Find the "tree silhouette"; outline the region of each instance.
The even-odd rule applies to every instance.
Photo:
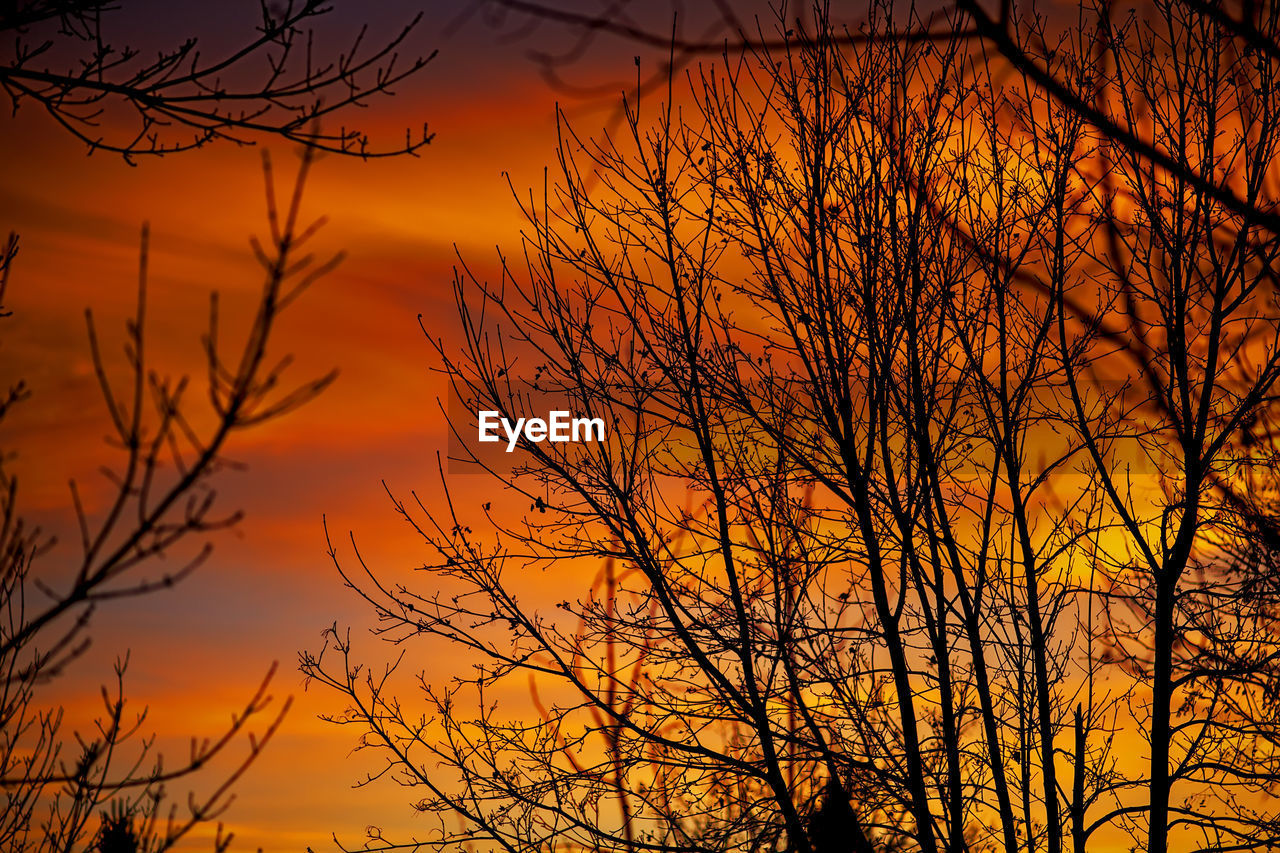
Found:
[[[141,853],[148,848],[145,838],[139,838],[138,829],[135,825],[134,816],[116,801],[109,811],[102,814],[102,823],[98,837],[98,853]]]
[[[207,364],[207,412],[192,400],[190,378],[167,375],[154,364],[148,348],[148,231],[143,227],[136,312],[124,331],[124,387],[110,377],[121,375],[103,351],[91,311],[86,314],[93,362],[112,427],[116,462],[102,467],[112,489],[101,505],[86,505],[73,482],[70,493],[80,536],[80,552],[65,573],[43,568],[64,552],[21,518],[17,478],[0,469],[0,733],[0,847],[10,851],[145,850],[149,853],[170,849],[197,825],[216,820],[230,803],[230,790],[272,737],[289,706],[288,700],[273,711],[268,687],[274,668],[219,737],[194,741],[186,761],[165,763],[145,731],[146,709],[130,710],[124,688],[128,654],[117,662],[114,685],[101,691],[103,706],[90,730],[69,732],[62,710],[41,697],[87,647],[96,611],[114,602],[163,591],[189,575],[210,556],[212,536],[238,523],[240,513],[223,510],[214,486],[229,465],[225,449],[243,432],[288,413],[320,393],[335,377],[332,373],[289,389],[282,374],[289,361],[268,361],[280,314],[340,259],[319,263],[301,252],[317,230],[300,219],[303,188],[312,157],[307,153],[286,207],[276,208],[271,169],[267,160],[269,241],[254,243],[265,275],[243,344],[228,346],[216,293],[211,300],[209,329],[200,342]],[[191,792],[182,809],[170,802],[169,787],[204,770],[214,758],[234,752],[242,739],[248,746],[202,793]],[[10,390],[4,410],[26,398],[24,384]],[[225,850],[231,838],[219,825],[213,847]],[[185,555],[177,564],[157,562],[157,557]],[[12,238],[6,260],[11,262],[16,243]]]
[[[216,59],[203,54],[196,36],[149,56],[133,45],[113,41],[130,4],[100,0],[11,0],[0,5],[0,30],[7,42],[0,68],[0,82],[15,111],[25,105],[36,106],[91,149],[117,152],[132,162],[135,157],[190,150],[218,140],[245,143],[261,137],[278,137],[312,148],[361,157],[379,157],[413,153],[432,140],[425,123],[420,131],[407,130],[403,141],[387,145],[371,144],[367,132],[350,126],[326,130],[321,120],[343,117],[377,97],[390,94],[394,86],[424,68],[436,53],[405,60],[398,54],[421,20],[421,12],[384,43],[366,45],[367,25],[353,35],[349,49],[330,58],[313,49],[313,36],[306,28],[333,8],[322,0],[287,0],[283,3],[261,2],[259,26]]]
[[[1263,850],[1275,845],[1274,579],[1249,541],[1267,512],[1242,486],[1274,449],[1257,447],[1280,365],[1280,321],[1275,298],[1277,94],[1272,7],[1249,7],[1263,41],[1190,5],[1156,3],[1149,18],[1089,17],[1058,30],[1033,10],[998,21],[1034,70],[953,19],[944,26],[880,3],[855,38],[818,5],[807,28],[790,18],[690,73],[690,94],[624,104],[625,133],[584,140],[563,123],[556,186],[525,202],[526,242],[490,284],[461,264],[455,286],[463,346],[434,341],[462,412],[497,411],[511,420],[559,407],[606,421],[610,441],[580,444],[522,443],[514,468],[473,443],[474,420],[450,418],[463,458],[505,490],[473,508],[446,487],[446,501],[393,500],[430,555],[412,580],[331,554],[343,579],[374,611],[379,637],[409,649],[434,639],[473,656],[473,667],[406,699],[391,672],[364,668],[349,633],[334,627],[302,670],[349,701],[341,721],[386,762],[369,779],[396,778],[440,824],[414,844],[613,850],[901,849],[926,851]],[[497,700],[532,683],[536,714]],[[585,564],[601,566],[596,583],[572,589]],[[1087,110],[1046,83],[1046,75],[1084,98]]]
[[[129,709],[124,685],[128,654],[117,662],[114,686],[102,690],[103,708],[91,731],[69,732],[60,708],[48,706],[43,693],[87,647],[95,612],[114,601],[161,592],[186,577],[208,558],[213,535],[236,524],[240,514],[221,510],[214,486],[229,465],[224,449],[242,432],[287,414],[325,389],[333,373],[288,390],[282,385],[285,362],[267,362],[279,314],[340,259],[319,263],[300,253],[319,227],[299,220],[306,176],[316,150],[369,158],[414,153],[433,138],[424,125],[390,146],[372,142],[360,128],[330,125],[422,69],[436,54],[400,57],[422,14],[384,42],[370,44],[365,27],[353,35],[349,49],[330,57],[315,48],[308,27],[332,9],[323,2],[260,3],[261,24],[215,59],[203,54],[195,36],[151,54],[117,39],[132,4],[81,0],[13,0],[0,4],[0,33],[6,36],[0,81],[13,109],[37,107],[90,149],[116,152],[131,164],[140,156],[182,152],[222,140],[244,145],[265,138],[285,139],[306,149],[293,191],[283,209],[276,205],[270,162],[266,161],[270,239],[253,244],[266,276],[242,346],[227,348],[216,294],[211,303],[209,332],[199,342],[207,360],[209,411],[198,411],[189,377],[172,377],[153,361],[147,345],[148,231],[143,227],[136,313],[124,331],[124,388],[111,379],[119,369],[104,353],[91,312],[86,315],[93,363],[112,426],[118,464],[102,466],[115,493],[102,507],[85,506],[73,483],[71,497],[82,549],[64,583],[42,567],[58,559],[51,540],[22,520],[16,477],[0,463],[0,808],[0,847],[7,851],[98,850],[104,853],[154,853],[171,848],[198,825],[216,820],[230,802],[230,791],[276,730],[290,702],[272,710],[268,687],[274,668],[219,737],[194,742],[187,761],[165,764],[143,729],[147,709]],[[232,750],[243,735],[249,748],[201,793],[191,791],[182,810],[170,800],[170,786],[202,773],[213,759]],[[0,255],[0,306],[18,253],[19,238],[11,234]],[[30,395],[20,380],[0,400],[0,420]],[[186,561],[158,572],[156,558],[184,550],[191,541],[203,542]],[[231,838],[219,825],[213,847],[226,850]]]

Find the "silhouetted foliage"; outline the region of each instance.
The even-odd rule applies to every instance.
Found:
[[[146,853],[149,846],[144,836],[140,838],[138,828],[135,824],[135,815],[128,809],[117,801],[112,803],[110,809],[102,813],[97,845],[98,853]]]

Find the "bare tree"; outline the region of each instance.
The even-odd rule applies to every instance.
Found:
[[[207,360],[208,412],[198,412],[189,378],[169,376],[149,357],[147,343],[148,231],[143,229],[136,314],[124,331],[124,388],[111,379],[121,370],[103,353],[91,313],[87,315],[93,361],[120,455],[116,465],[103,466],[114,494],[103,506],[85,506],[73,483],[71,497],[82,552],[75,564],[59,573],[52,540],[22,521],[16,477],[0,467],[0,782],[0,848],[17,851],[100,849],[104,852],[168,850],[198,824],[216,820],[230,802],[232,787],[274,732],[290,703],[271,711],[267,676],[220,737],[196,742],[185,763],[163,763],[145,729],[146,711],[128,708],[124,683],[128,654],[121,658],[92,731],[70,731],[60,708],[49,706],[42,693],[87,647],[95,611],[113,601],[160,592],[185,578],[209,557],[212,535],[237,523],[240,514],[221,509],[214,487],[229,465],[224,449],[238,433],[286,414],[323,390],[334,374],[285,390],[282,373],[289,360],[269,362],[269,343],[280,313],[339,259],[320,264],[299,252],[317,229],[300,221],[302,192],[314,150],[369,158],[414,153],[432,140],[425,124],[392,144],[373,143],[362,129],[331,124],[420,71],[436,54],[400,56],[423,17],[419,13],[388,40],[370,43],[366,26],[353,35],[348,50],[330,56],[314,47],[310,26],[332,9],[323,2],[261,3],[259,26],[214,58],[205,54],[195,36],[157,51],[117,41],[131,5],[90,0],[19,0],[0,4],[0,33],[6,36],[0,81],[13,109],[37,107],[90,148],[120,153],[126,159],[191,150],[219,140],[247,145],[265,137],[283,138],[307,149],[291,196],[282,209],[275,202],[273,177],[267,164],[269,239],[253,245],[267,276],[244,342],[226,351],[215,295],[202,347]],[[170,787],[201,771],[244,737],[249,747],[225,775],[188,796],[184,809],[170,802]],[[17,253],[19,238],[12,234],[0,255],[0,303]],[[0,401],[0,419],[26,398],[29,389],[19,381]],[[178,566],[162,570],[155,557],[178,557]],[[231,840],[219,827],[214,847],[224,850]]]
[[[240,513],[223,509],[215,488],[230,464],[225,449],[239,434],[290,412],[322,391],[335,378],[332,373],[287,389],[283,372],[289,361],[272,359],[270,344],[281,313],[341,258],[318,263],[302,252],[320,224],[301,221],[302,192],[312,157],[306,152],[287,204],[277,206],[270,162],[266,161],[269,240],[254,243],[265,281],[242,343],[227,345],[216,292],[211,299],[208,331],[199,341],[207,363],[206,411],[194,398],[191,378],[168,375],[153,363],[148,344],[148,231],[141,232],[137,309],[124,334],[124,385],[115,361],[104,353],[92,313],[86,313],[93,362],[112,429],[116,463],[102,467],[112,489],[102,505],[86,505],[73,482],[71,496],[81,553],[60,570],[54,564],[66,552],[21,519],[17,478],[0,471],[0,750],[0,847],[11,851],[168,850],[197,825],[216,820],[230,803],[232,786],[264,748],[289,707],[288,700],[272,710],[268,674],[226,730],[215,739],[195,741],[185,762],[163,762],[145,728],[146,710],[129,708],[124,685],[128,654],[119,659],[112,684],[102,689],[103,707],[91,730],[70,731],[62,710],[41,696],[87,647],[96,611],[114,601],[157,593],[181,581],[209,558],[213,535],[238,523]],[[170,798],[171,787],[203,771],[214,757],[234,752],[242,739],[248,747],[223,776],[206,782],[203,793],[191,792],[182,808]],[[3,407],[5,415],[27,395],[22,384],[10,389]],[[10,238],[2,283],[7,286],[17,238]],[[214,849],[225,850],[231,839],[219,826]],[[178,561],[157,562],[162,554]]]
[[[1185,167],[1176,154],[1115,113],[1096,96],[1105,90],[1081,87],[1078,80],[1060,74],[1048,55],[1050,42],[1044,40],[1044,17],[1035,5],[1022,6],[1009,0],[958,0],[933,4],[907,4],[915,24],[887,30],[874,25],[861,4],[822,3],[823,14],[836,21],[836,42],[854,44],[868,40],[947,41],[955,38],[986,43],[1003,57],[1013,70],[1054,100],[1089,123],[1094,130],[1135,155],[1192,183],[1238,214],[1248,210],[1274,233],[1280,223],[1262,211],[1250,209],[1250,199],[1233,194],[1231,186],[1215,185]],[[571,90],[582,90],[567,81],[572,67],[593,43],[607,37],[671,54],[669,62],[646,82],[652,88],[671,70],[678,70],[700,57],[778,48],[788,40],[802,39],[811,8],[803,3],[780,7],[788,37],[761,26],[760,14],[773,18],[773,7],[742,9],[730,1],[709,4],[700,18],[674,2],[661,14],[650,9],[638,16],[627,6],[605,1],[559,5],[538,0],[491,0],[507,14],[495,16],[496,23],[516,33],[535,31],[543,24],[557,25],[570,35],[570,45],[562,50],[538,50],[532,54],[546,78]],[[1280,44],[1273,31],[1273,4],[1246,2],[1211,3],[1200,0],[1161,1],[1124,6],[1111,2],[1082,3],[1079,8],[1102,30],[1120,15],[1189,16],[1271,61],[1280,58]],[[1094,43],[1094,57],[1106,73],[1110,43],[1105,38]]]
[[[255,30],[216,58],[203,54],[195,36],[155,53],[114,40],[130,4],[88,0],[12,0],[0,5],[0,33],[6,37],[0,82],[14,110],[34,105],[93,150],[113,151],[132,161],[135,157],[189,150],[219,140],[247,143],[263,136],[278,137],[313,148],[362,157],[382,157],[415,152],[432,140],[426,127],[406,130],[403,142],[371,143],[367,133],[357,127],[333,128],[328,119],[339,119],[376,98],[391,94],[396,85],[422,69],[436,53],[405,58],[399,54],[422,19],[421,12],[387,40],[369,45],[366,25],[352,37],[349,49],[331,57],[314,48],[310,26],[333,8],[322,0],[289,0],[283,3],[261,2],[261,21]]]
[[[1101,16],[1098,35],[1111,67],[1097,98],[1124,133],[1111,134],[1105,156],[1114,164],[1105,195],[1106,237],[1101,277],[1062,283],[1058,293],[1100,292],[1102,308],[1093,312],[1108,353],[1090,358],[1090,370],[1131,379],[1133,415],[1104,438],[1081,428],[1110,507],[1125,530],[1125,546],[1107,572],[1108,629],[1115,654],[1132,666],[1148,694],[1134,711],[1149,748],[1149,766],[1142,779],[1145,849],[1265,849],[1276,843],[1275,811],[1252,803],[1277,783],[1275,718],[1269,707],[1276,661],[1269,582],[1241,568],[1231,555],[1253,525],[1232,485],[1240,483],[1234,437],[1272,401],[1280,364],[1275,289],[1278,132],[1271,117],[1280,101],[1272,45],[1280,35],[1275,9],[1257,9],[1249,38],[1230,20],[1194,5],[1156,4],[1151,19],[1111,23]],[[1129,471],[1136,459],[1154,474],[1155,483],[1136,481]],[[1078,413],[1084,405],[1075,387],[1071,396]],[[1130,141],[1140,137],[1161,157]]]
[[[374,609],[380,637],[409,648],[432,637],[474,654],[475,668],[442,686],[422,675],[424,712],[396,691],[392,671],[366,671],[349,635],[335,626],[324,649],[301,658],[304,673],[347,697],[346,723],[386,762],[379,770],[415,790],[415,806],[441,820],[419,846],[480,842],[511,849],[1062,851],[1125,845],[1156,851],[1265,849],[1274,843],[1274,584],[1246,543],[1261,513],[1241,498],[1238,438],[1273,398],[1280,329],[1274,296],[1276,96],[1271,55],[1215,17],[1169,2],[1150,19],[1113,23],[1105,14],[1056,32],[1032,12],[1008,22],[1019,50],[1129,130],[1120,134],[966,28],[878,5],[855,38],[818,6],[807,27],[792,16],[690,75],[689,102],[678,108],[672,81],[654,116],[628,101],[622,136],[585,141],[564,126],[556,188],[522,203],[528,225],[523,253],[491,284],[460,267],[456,288],[463,348],[435,342],[461,409],[524,418],[556,405],[608,423],[611,441],[573,445],[522,441],[514,471],[466,442],[476,427],[463,416],[451,422],[471,461],[529,511],[394,500],[430,552],[423,586],[333,556],[343,579]],[[598,582],[550,609],[529,603],[521,573],[577,575],[585,562],[603,567]],[[526,678],[537,687],[535,714],[495,701]],[[1131,143],[1139,134],[1173,163]]]

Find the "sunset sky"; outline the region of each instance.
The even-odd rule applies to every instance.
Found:
[[[92,648],[44,697],[65,704],[80,725],[99,707],[98,686],[110,680],[112,660],[129,652],[129,707],[151,706],[148,724],[176,760],[185,754],[187,736],[216,736],[274,660],[280,665],[273,692],[295,699],[282,731],[239,787],[237,801],[225,818],[241,849],[331,849],[330,834],[358,845],[366,823],[414,832],[406,792],[386,783],[355,792],[351,786],[371,765],[351,753],[355,735],[316,720],[337,701],[315,690],[305,692],[295,664],[299,649],[318,647],[321,629],[336,622],[361,627],[367,618],[326,560],[322,517],[341,544],[353,530],[369,560],[397,569],[421,562],[414,539],[391,512],[381,481],[401,494],[415,488],[429,504],[438,493],[435,457],[446,445],[437,399],[444,389],[416,319],[421,313],[433,334],[449,335],[454,246],[478,269],[492,268],[495,245],[515,246],[520,216],[502,172],[519,188],[542,185],[542,166],[554,164],[554,105],[559,99],[588,134],[610,122],[612,97],[585,98],[548,84],[528,54],[535,49],[567,50],[574,40],[549,25],[531,32],[481,13],[457,22],[464,0],[433,4],[404,52],[441,50],[429,68],[352,119],[390,143],[425,120],[438,136],[420,157],[367,162],[327,155],[317,163],[305,210],[331,218],[315,248],[349,253],[347,260],[282,319],[276,353],[293,352],[298,381],[338,367],[341,378],[321,398],[290,417],[238,438],[229,454],[249,467],[221,477],[223,508],[243,508],[248,518],[232,533],[217,537],[214,559],[176,589],[103,608],[95,619]],[[268,139],[256,148],[224,144],[128,166],[118,155],[93,154],[31,105],[0,124],[0,229],[20,232],[22,246],[8,294],[3,381],[24,377],[35,393],[3,426],[26,513],[64,541],[44,559],[51,576],[76,558],[66,482],[74,477],[91,497],[104,486],[96,468],[113,457],[104,440],[108,425],[89,362],[83,311],[92,307],[111,358],[119,358],[124,321],[135,296],[139,228],[151,223],[151,335],[162,370],[199,372],[209,291],[220,290],[233,307],[261,285],[246,238],[265,231],[260,146],[272,152],[283,183],[297,162],[289,147]],[[253,26],[256,3],[218,4],[217,19],[192,4],[128,4],[119,38],[153,49],[198,34],[215,46]],[[615,91],[635,75],[634,48],[616,43],[590,52],[570,66],[568,81]],[[370,36],[388,36],[423,4],[378,4]],[[323,24],[333,44],[352,33],[363,14],[354,3],[341,5]],[[412,667],[445,677],[448,665],[420,659]]]
[[[435,139],[416,155],[367,160],[328,154],[317,157],[306,192],[303,219],[328,218],[308,248],[323,258],[343,251],[346,260],[285,312],[275,330],[269,361],[292,355],[286,379],[297,385],[337,369],[338,381],[300,410],[232,438],[224,455],[244,468],[217,472],[219,512],[244,511],[243,522],[212,537],[214,556],[175,588],[103,604],[94,616],[91,647],[39,694],[41,704],[68,712],[64,735],[91,727],[117,660],[129,656],[126,695],[171,768],[187,757],[190,738],[217,738],[274,664],[273,709],[293,701],[281,729],[243,779],[222,822],[237,838],[231,850],[293,851],[359,848],[372,824],[395,842],[428,836],[434,826],[411,808],[416,792],[387,779],[358,785],[382,767],[373,751],[358,752],[359,730],[323,720],[342,710],[342,698],[302,681],[298,654],[321,649],[325,628],[350,629],[357,659],[377,670],[404,650],[396,693],[415,712],[429,709],[413,677],[438,685],[468,671],[469,659],[437,637],[396,648],[372,635],[370,606],[344,585],[327,552],[326,529],[344,567],[354,566],[353,546],[380,579],[430,595],[433,576],[414,570],[439,559],[394,511],[392,497],[416,497],[428,511],[447,509],[440,467],[461,514],[491,502],[500,522],[524,519],[529,500],[498,491],[492,478],[439,463],[449,450],[447,387],[431,338],[461,344],[452,281],[460,261],[481,279],[496,280],[499,256],[520,257],[523,215],[513,194],[537,200],[557,179],[557,109],[583,139],[619,129],[621,95],[661,76],[666,49],[502,10],[493,0],[403,0],[374,4],[333,0],[337,8],[316,22],[317,54],[337,57],[366,23],[365,45],[384,44],[420,11],[423,19],[400,48],[401,62],[440,51],[422,72],[332,121],[367,132],[374,148],[394,147],[426,123]],[[270,153],[279,197],[288,190],[299,161],[297,148],[265,135],[161,157],[93,153],[32,102],[0,120],[0,237],[15,231],[22,241],[4,303],[0,391],[22,378],[33,394],[0,422],[5,471],[17,475],[21,513],[58,541],[35,573],[57,589],[77,565],[79,545],[68,481],[75,481],[92,517],[112,491],[99,469],[118,462],[86,335],[85,310],[91,310],[111,371],[122,370],[126,322],[135,308],[141,229],[150,227],[147,345],[157,372],[192,377],[191,411],[208,412],[201,337],[208,327],[210,293],[220,294],[228,349],[237,344],[264,280],[249,238],[268,234],[262,161]],[[196,36],[206,57],[221,56],[251,36],[261,14],[258,0],[205,3],[129,2],[110,19],[109,38],[149,55]],[[645,31],[676,34],[710,42],[728,35],[721,15],[731,8],[746,28],[772,29],[766,0],[678,1],[549,0],[551,6],[590,12],[621,7]],[[528,610],[549,609],[587,593],[598,569],[575,556],[543,569],[513,565],[505,577]],[[1099,482],[1084,462],[1057,470],[1031,510],[1048,518]],[[167,792],[182,814],[189,790],[207,794],[246,754],[242,737],[208,771],[177,782]],[[1162,469],[1125,464],[1128,499],[1158,507],[1166,489]],[[1125,563],[1130,529],[1098,520],[1094,553]],[[1139,777],[1150,754],[1144,732],[1118,728],[1121,759]],[[514,716],[538,713],[519,673],[495,700]],[[1033,447],[1037,465],[1071,445],[1047,416]],[[839,186],[806,208],[843,224],[859,197],[839,198]],[[767,307],[731,330],[744,341],[777,321]],[[713,252],[726,282],[750,267],[749,256]],[[170,571],[194,550],[189,546],[143,568],[148,578]],[[1131,364],[1099,361],[1093,379],[1126,381]],[[1077,5],[1049,1],[1035,7],[1048,20],[1079,16]],[[1072,146],[1062,148],[1081,174],[1104,160]],[[186,837],[179,850],[209,850],[212,825]],[[1100,830],[1096,849],[1119,849],[1120,829]],[[721,59],[708,53],[682,58],[679,72]],[[1027,246],[1053,231],[1028,217]],[[1064,583],[1077,569],[1071,555],[1052,565]],[[1081,632],[1079,647],[1093,672],[1093,634]],[[898,136],[870,134],[877,153],[898,144]],[[661,87],[642,96],[647,111],[668,95]],[[581,334],[601,340],[597,312]],[[963,169],[947,175],[972,199]],[[758,358],[770,385],[782,370]],[[994,466],[988,498],[1004,487]],[[978,492],[956,486],[956,506]],[[671,577],[665,562],[647,578]],[[1133,696],[1150,699],[1137,676]],[[688,88],[677,75],[676,99]]]

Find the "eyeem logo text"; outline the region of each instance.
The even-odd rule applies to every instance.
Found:
[[[478,411],[478,442],[492,443],[504,440],[504,436],[499,434],[499,428],[503,431],[507,443],[506,452],[512,452],[521,438],[534,443],[545,441],[558,442],[579,442],[604,441],[605,423],[602,418],[589,418],[573,417],[570,412],[561,410],[551,411],[546,418],[519,418],[513,423],[496,410]]]

